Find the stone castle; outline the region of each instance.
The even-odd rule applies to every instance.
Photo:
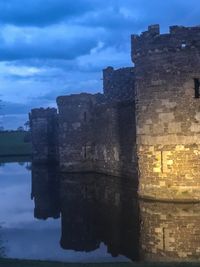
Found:
[[[200,201],[200,73],[200,27],[192,27],[172,26],[168,34],[160,34],[159,25],[153,25],[140,35],[131,35],[132,49],[131,54],[134,67],[124,68],[115,70],[110,66],[103,71],[103,87],[104,93],[92,95],[85,93],[77,95],[63,96],[57,97],[58,112],[54,109],[33,109],[30,115],[33,149],[33,161],[38,162],[58,160],[62,171],[73,172],[98,172],[118,176],[125,176],[131,178],[134,185],[139,181],[138,193],[142,198],[176,201]]]

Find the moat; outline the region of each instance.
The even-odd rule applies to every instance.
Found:
[[[200,261],[200,204],[182,204],[138,201],[136,191],[131,180],[91,173],[73,174],[61,174],[52,166],[35,166],[25,159],[21,162],[4,163],[0,164],[0,182],[1,196],[0,207],[1,211],[0,222],[0,253],[6,258],[53,260],[72,262],[151,261]]]

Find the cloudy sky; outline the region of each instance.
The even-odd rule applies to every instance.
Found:
[[[200,24],[200,0],[194,0],[108,0],[0,0],[0,98],[3,102],[0,112],[0,123],[7,128],[15,128],[23,124],[27,117],[28,111],[34,107],[55,105],[56,96],[65,94],[78,93],[82,91],[89,92],[102,92],[102,68],[109,66],[120,67],[132,65],[130,58],[130,34],[144,31],[149,24],[160,23],[162,32],[167,32],[169,25],[177,25],[191,26]]]

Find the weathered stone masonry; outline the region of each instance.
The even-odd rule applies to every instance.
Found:
[[[121,176],[119,175],[133,176],[136,172],[136,152],[134,103],[130,101],[124,102],[108,103],[104,102],[101,95],[80,94],[82,95],[76,95],[60,97],[57,100],[59,111],[59,156],[60,166],[63,171],[93,171]]]
[[[176,26],[170,27],[170,34],[159,34],[159,26],[155,25],[149,27],[148,31],[141,34],[132,36],[132,59],[135,64],[136,110],[137,139],[137,143],[139,162],[140,181],[139,192],[140,196],[157,199],[170,200],[200,200],[200,102],[199,95],[200,63],[200,27],[185,28]]]
[[[94,107],[96,103],[96,95],[85,94],[58,97],[57,101],[59,112],[59,158],[61,169],[65,171],[93,171],[92,159],[93,157],[93,134],[92,123]]]
[[[99,94],[93,95],[85,93],[67,96],[61,96],[57,98],[58,111],[57,120],[52,119],[51,123],[59,125],[56,134],[58,141],[58,160],[62,171],[72,172],[89,171],[98,172],[120,176],[123,175],[136,178],[136,166],[137,162],[136,157],[135,109],[134,100],[134,68],[126,68],[115,70],[109,67],[103,71],[104,83],[104,94]],[[35,162],[41,158],[47,159],[49,157],[48,153],[49,133],[46,129],[46,124],[50,117],[46,110],[42,109],[38,112],[38,109],[32,111],[32,115],[30,115],[32,127],[33,145],[33,158]],[[44,136],[43,141],[38,141],[40,136]],[[40,149],[41,143],[44,149]],[[41,125],[41,116],[43,119]]]
[[[188,261],[200,261],[200,244],[199,239],[200,231],[199,227],[200,223],[200,210],[199,203],[194,204],[188,203],[173,203],[151,202],[140,201],[140,218],[141,222],[140,237],[140,260],[156,262],[159,261],[163,262],[166,261],[181,261],[179,262]]]
[[[107,68],[103,70],[103,85],[104,95],[106,99],[107,102],[111,102],[120,101],[120,102],[125,101],[134,101],[135,97],[135,92],[134,88],[135,80],[134,69],[133,67],[121,68],[116,70],[115,71],[113,67],[107,67]]]
[[[58,160],[58,152],[57,148],[58,144],[58,140],[57,135],[58,131],[57,114],[57,110],[54,108],[48,108],[46,109],[41,108],[37,109],[33,109],[29,115],[30,125],[31,129],[32,143],[32,158],[34,162],[42,163],[49,162],[49,161],[53,162]]]
[[[184,27],[172,26],[168,34],[160,34],[159,25],[153,25],[140,35],[132,35],[132,57],[135,67],[115,70],[110,66],[103,71],[103,78],[104,94],[91,95],[86,94],[58,97],[57,102],[59,111],[58,116],[58,122],[59,158],[61,169],[65,171],[96,171],[120,176],[124,175],[134,177],[138,166],[139,178],[139,193],[141,197],[164,200],[193,201],[200,200],[200,95],[200,27]],[[34,151],[36,158],[48,158],[45,147],[47,143],[41,143],[42,150],[38,149],[37,134],[37,125],[41,124],[40,120],[33,119],[32,126]]]

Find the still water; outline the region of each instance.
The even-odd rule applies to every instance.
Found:
[[[200,204],[173,204],[138,201],[136,197],[136,192],[131,181],[97,174],[61,174],[54,168],[50,166],[33,166],[28,162],[14,163],[4,163],[0,165],[0,253],[3,257],[26,259],[55,260],[73,262],[147,261],[180,261],[200,261]]]

